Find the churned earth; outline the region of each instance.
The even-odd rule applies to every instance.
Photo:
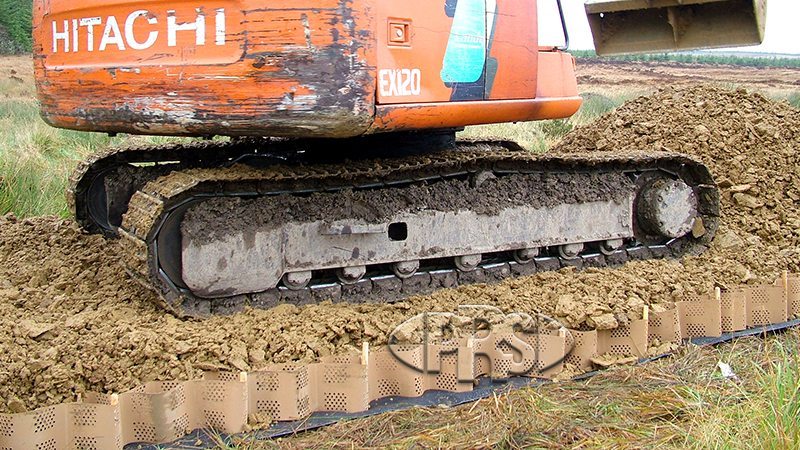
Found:
[[[772,281],[782,270],[800,271],[800,153],[800,112],[788,105],[742,90],[728,90],[711,86],[692,86],[663,89],[632,101],[587,126],[573,131],[551,151],[662,150],[691,153],[710,167],[722,191],[722,220],[715,241],[706,253],[677,260],[634,261],[616,269],[559,270],[489,285],[476,285],[444,290],[393,304],[336,304],[328,302],[309,306],[282,305],[269,310],[254,310],[202,320],[181,320],[155,307],[154,295],[131,280],[120,263],[115,241],[83,233],[72,221],[49,217],[21,219],[6,215],[0,221],[0,411],[15,412],[71,400],[84,391],[120,392],[150,380],[191,378],[208,369],[254,370],[271,362],[306,361],[367,343],[381,345],[395,326],[423,311],[454,311],[459,304],[488,304],[509,311],[540,311],[572,327],[613,328],[641,315],[642,306],[680,300],[685,293],[703,293],[716,286]]]

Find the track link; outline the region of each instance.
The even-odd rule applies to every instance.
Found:
[[[700,253],[711,239],[716,228],[719,209],[718,193],[708,170],[700,163],[684,155],[667,153],[654,153],[539,155],[510,150],[501,143],[462,143],[454,150],[418,156],[364,160],[334,164],[273,164],[263,168],[238,165],[223,167],[198,167],[182,169],[149,181],[133,195],[119,231],[121,247],[128,270],[136,280],[155,290],[166,308],[178,315],[200,317],[210,314],[234,312],[248,306],[265,308],[284,302],[303,304],[327,300],[355,302],[374,301],[392,301],[435,290],[465,284],[496,281],[507,277],[566,267],[600,267],[621,264],[629,260],[679,256],[688,253]],[[699,199],[698,212],[704,226],[704,233],[691,233],[681,238],[646,244],[635,241],[626,242],[626,246],[612,253],[589,252],[577,258],[565,258],[554,251],[541,255],[528,264],[519,264],[506,254],[491,255],[475,271],[463,272],[453,267],[426,267],[404,280],[389,273],[369,273],[354,285],[317,279],[303,289],[295,290],[279,287],[256,293],[211,299],[197,297],[171,279],[160,255],[170,252],[165,246],[181,244],[158,239],[172,214],[179,214],[189,202],[222,196],[250,198],[288,193],[335,192],[345,189],[371,189],[437,180],[487,170],[500,174],[519,173],[617,171],[636,173],[662,171],[678,177],[696,190]],[[237,145],[210,142],[202,147],[210,154],[230,156]],[[193,150],[177,148],[174,153],[190,154]],[[125,156],[114,156],[118,160],[125,160]]]

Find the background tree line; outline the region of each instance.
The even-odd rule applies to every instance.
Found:
[[[0,54],[13,54],[30,52],[32,47],[32,39],[31,35],[32,25],[32,0],[0,0]]]

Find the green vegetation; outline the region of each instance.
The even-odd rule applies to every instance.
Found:
[[[767,67],[800,68],[800,58],[793,58],[765,56],[761,57],[728,55],[724,54],[716,55],[705,53],[662,53],[609,56],[600,57],[592,50],[569,50],[577,59],[604,59],[620,61],[653,62],[672,62],[696,64],[718,64],[757,67]]]
[[[57,130],[46,125],[38,116],[38,109],[35,102],[0,102],[0,142],[4,150],[0,155],[0,212],[11,211],[20,216],[44,214],[53,214],[68,215],[64,194],[69,173],[79,160],[93,150],[105,144],[102,137],[92,134]]]
[[[32,0],[0,0],[0,54],[13,54],[26,52],[30,52],[32,47]]]
[[[569,119],[562,119],[533,122],[507,123],[475,126],[468,127],[458,135],[463,138],[476,139],[498,139],[515,141],[530,151],[541,153],[547,150],[575,127],[592,121],[602,115],[611,111],[626,101],[639,95],[635,92],[631,91],[611,97],[591,92],[581,94],[584,101],[578,112]]]
[[[790,104],[796,108],[800,108],[800,92],[796,92],[788,96],[787,100]]]
[[[161,142],[167,138],[121,137],[111,138],[101,133],[89,133],[51,128],[39,117],[38,106],[34,100],[0,100],[0,186],[0,214],[12,212],[21,217],[51,214],[67,217],[69,213],[67,207],[65,193],[69,176],[79,161],[91,153],[109,145],[137,142]]]

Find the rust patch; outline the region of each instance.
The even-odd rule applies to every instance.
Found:
[[[191,46],[154,51],[142,58],[133,53],[125,64],[93,68],[89,66],[47,70],[49,56],[40,43],[47,41],[47,30],[40,11],[35,19],[36,69],[42,115],[47,122],[55,126],[87,131],[122,132],[138,134],[206,136],[210,135],[310,137],[350,137],[364,134],[371,126],[375,113],[375,89],[372,32],[372,18],[366,11],[366,3],[343,0],[324,0],[305,8],[282,3],[270,8],[245,0],[237,14],[242,20],[227,22],[227,37],[241,43],[241,57],[233,63],[215,64],[193,59]],[[175,57],[179,50],[184,61],[180,66],[153,66],[154,61]],[[69,5],[56,2],[50,9],[68,15]],[[107,11],[98,7],[98,15]]]

